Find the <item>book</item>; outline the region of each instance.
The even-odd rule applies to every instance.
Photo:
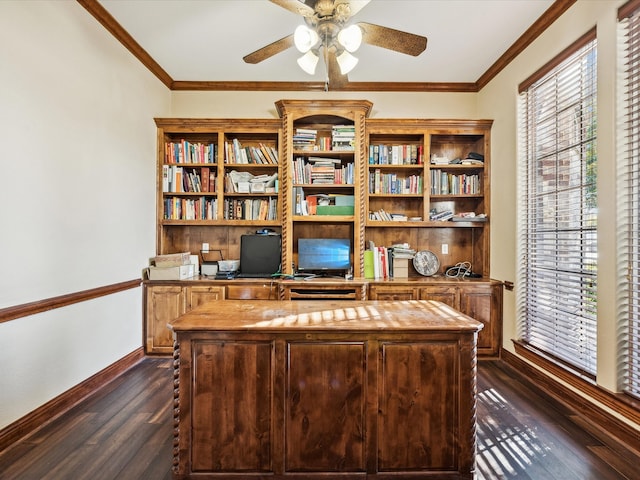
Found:
[[[375,278],[374,263],[374,251],[369,249],[364,251],[364,278],[371,279]]]

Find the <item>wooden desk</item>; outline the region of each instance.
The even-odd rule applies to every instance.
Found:
[[[438,301],[338,301],[229,301],[208,303],[178,318],[170,326],[175,336],[175,419],[174,478],[294,479],[332,478],[349,479],[375,478],[390,479],[474,479],[476,439],[476,337],[482,324]]]

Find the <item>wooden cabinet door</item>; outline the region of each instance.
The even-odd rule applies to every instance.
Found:
[[[220,474],[219,478],[232,478],[222,474],[243,472],[247,475],[272,472],[272,459],[274,455],[272,449],[273,431],[272,409],[277,405],[273,402],[272,380],[273,376],[272,341],[227,341],[205,340],[193,342],[193,369],[194,375],[192,387],[191,468],[193,472]]]
[[[493,288],[489,285],[480,285],[472,286],[460,286],[460,311],[480,322],[484,324],[483,329],[479,332],[477,345],[479,354],[490,355],[497,355],[499,351],[500,341],[500,336],[501,300],[501,288]]]
[[[210,301],[215,301],[224,300],[225,296],[225,286],[207,286],[203,285],[201,286],[194,286],[186,288],[187,304],[187,311],[188,311]]]
[[[184,313],[185,313],[185,296],[184,289],[180,286],[175,285],[173,286],[150,286],[146,287],[146,323],[145,327],[146,333],[146,352],[155,354],[162,353],[173,353],[173,340],[172,333],[167,326],[168,323]]]
[[[285,411],[285,469],[287,473],[304,472],[365,472],[366,394],[366,342],[318,342],[292,342],[288,345],[286,362]]]
[[[453,286],[426,286],[420,288],[419,297],[420,300],[432,300],[439,301],[457,309],[459,308],[459,292],[457,287]]]
[[[455,471],[459,468],[458,445],[454,432],[459,430],[460,420],[458,406],[460,387],[460,377],[458,359],[458,344],[454,341],[418,341],[414,342],[383,342],[379,352],[379,376],[378,465],[378,472],[413,472],[422,470],[441,471]]]
[[[387,301],[392,300],[414,300],[418,299],[418,288],[410,286],[375,285],[371,285],[369,289],[369,300],[383,300]]]

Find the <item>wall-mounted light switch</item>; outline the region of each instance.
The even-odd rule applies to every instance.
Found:
[[[441,247],[441,253],[445,255],[448,254],[448,244],[442,244]]]

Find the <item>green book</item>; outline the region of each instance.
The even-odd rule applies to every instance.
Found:
[[[374,252],[371,250],[364,250],[364,278],[371,279],[375,278],[374,269]]]

